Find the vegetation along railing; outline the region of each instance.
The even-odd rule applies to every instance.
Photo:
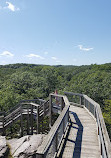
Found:
[[[93,115],[96,120],[98,129],[98,133],[100,142],[101,154],[103,158],[111,158],[111,144],[108,134],[105,124],[104,119],[102,115],[102,111],[101,110],[100,105],[86,95],[82,94],[75,93],[69,92],[64,92],[67,97],[71,99],[68,99],[72,101],[70,102],[74,102],[74,100],[79,101],[78,105],[81,106],[83,106],[88,109],[89,112]]]
[[[67,133],[69,125],[69,108],[70,104],[66,96],[53,94],[50,94],[49,104],[50,112],[50,127],[52,124],[53,109],[55,109],[52,107],[56,106],[56,110],[57,108],[59,112],[60,110],[60,114],[59,116],[51,128],[50,132],[48,134],[46,139],[43,143],[38,149],[36,155],[37,158],[49,158],[56,157],[57,155],[57,153],[63,142],[64,135]]]

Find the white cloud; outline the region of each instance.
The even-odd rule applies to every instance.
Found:
[[[47,53],[49,52],[44,52],[45,55],[49,54]]]
[[[60,63],[62,61],[59,60],[57,60],[59,59],[55,57],[51,57],[55,62]]]
[[[57,60],[57,58],[55,57],[51,57],[53,60]]]
[[[92,48],[84,48],[83,45],[78,45],[79,49],[83,51],[89,51],[94,49]]]
[[[20,9],[16,7],[11,3],[9,2],[7,2],[5,3],[9,5],[6,7],[4,7],[4,9],[8,9],[14,12],[15,11],[19,11]]]
[[[13,54],[12,53],[8,51],[5,51],[1,53],[0,56],[11,57],[13,57],[15,55]]]
[[[30,55],[26,55],[26,57],[31,58],[35,58],[44,59],[42,56],[35,54],[28,54]]]

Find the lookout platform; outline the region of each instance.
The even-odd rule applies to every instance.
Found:
[[[31,135],[36,132],[36,134],[44,133],[48,134],[46,138],[37,149],[37,150],[32,157],[41,158],[111,158],[111,144],[105,124],[100,105],[96,102],[84,94],[80,94],[71,92],[64,92],[65,95],[61,95],[52,93],[49,96],[49,100],[46,101],[41,99],[27,100],[23,100],[17,105],[11,109],[6,113],[0,113],[0,132],[4,135],[8,134],[6,130],[10,127],[19,119],[20,121],[20,127],[21,137],[26,132]],[[25,118],[26,120],[26,129],[23,128]],[[48,129],[45,129],[47,125]],[[53,118],[56,116],[56,119]],[[48,118],[48,121],[45,119]]]

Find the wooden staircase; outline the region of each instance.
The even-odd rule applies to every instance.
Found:
[[[43,116],[44,116],[48,115],[49,109],[49,100],[47,101],[40,99],[36,99],[32,100],[24,100],[22,101],[17,105],[7,112],[5,113],[0,113],[0,133],[2,133],[2,135],[5,135],[5,132],[7,128],[13,124],[18,120],[21,120],[21,128],[24,128],[22,127],[23,119],[23,115],[27,115],[27,118],[29,122],[29,115],[31,118],[31,125],[32,129],[33,123],[32,119],[34,119],[31,117],[35,116],[37,120],[37,126],[38,128],[39,121],[42,120]],[[39,129],[37,129],[37,134],[39,131]]]

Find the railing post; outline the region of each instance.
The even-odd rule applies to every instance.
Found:
[[[33,105],[31,105],[31,133],[33,136]]]
[[[65,122],[63,118],[63,135],[64,133],[64,126],[65,128],[64,122]]]
[[[60,100],[60,104],[61,106],[60,110],[62,113],[63,105],[63,98],[61,96]]]
[[[89,101],[89,110],[91,113],[91,103]]]
[[[29,105],[27,105],[27,134],[29,134]]]
[[[4,113],[2,118],[3,126],[3,131],[2,135],[5,136],[6,134],[4,123],[5,123],[5,113]]]
[[[80,105],[82,105],[82,96],[80,96]]]
[[[89,101],[87,101],[87,108],[90,112],[90,108]]]
[[[37,106],[37,134],[39,134],[39,106]]]
[[[96,112],[96,108],[97,108],[95,104],[94,107],[94,116],[97,120]]]
[[[86,108],[86,99],[84,97],[84,105]]]
[[[49,95],[49,127],[53,126],[52,125],[52,95]]]
[[[70,122],[69,110],[68,108],[68,122]]]
[[[23,135],[23,120],[22,109],[22,105],[21,103],[21,107],[20,111],[21,115],[21,119],[20,123],[21,125],[20,124],[21,128],[21,138]]]

